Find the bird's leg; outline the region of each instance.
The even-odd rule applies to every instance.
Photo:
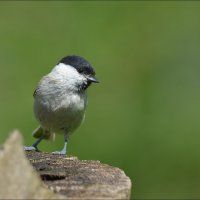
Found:
[[[60,151],[58,151],[52,152],[52,154],[65,155],[67,154],[67,134],[65,131],[64,136],[64,146],[62,150]]]
[[[44,130],[43,133],[38,139],[39,140],[35,140],[37,141],[30,146],[29,147],[25,146],[24,145],[24,150],[29,151],[34,151],[32,150],[39,151],[39,149],[37,147],[40,142],[41,142],[44,137],[46,133]]]

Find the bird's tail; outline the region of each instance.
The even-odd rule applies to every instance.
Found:
[[[38,128],[34,130],[32,134],[33,136],[33,137],[37,138],[41,137],[44,131],[45,131],[45,134],[44,139],[53,141],[54,139],[55,141],[55,133],[52,133],[43,129],[40,125]]]

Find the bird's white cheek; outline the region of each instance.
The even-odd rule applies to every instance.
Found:
[[[87,78],[83,75],[81,74],[74,68],[72,66],[61,63],[60,63],[51,71],[52,76],[57,77],[64,88],[69,89],[71,91],[77,91],[80,87],[82,85],[85,83],[87,83]]]

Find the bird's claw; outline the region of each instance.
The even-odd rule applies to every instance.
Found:
[[[56,151],[52,152],[52,154],[59,155],[66,155],[66,151]]]
[[[27,151],[39,151],[38,148],[37,148],[33,146],[24,146],[24,150]]]

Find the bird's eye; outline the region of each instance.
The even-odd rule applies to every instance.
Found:
[[[82,75],[86,76],[87,74],[87,72],[83,70],[84,71],[80,72]]]
[[[80,69],[78,71],[80,74],[84,74],[84,70]]]

